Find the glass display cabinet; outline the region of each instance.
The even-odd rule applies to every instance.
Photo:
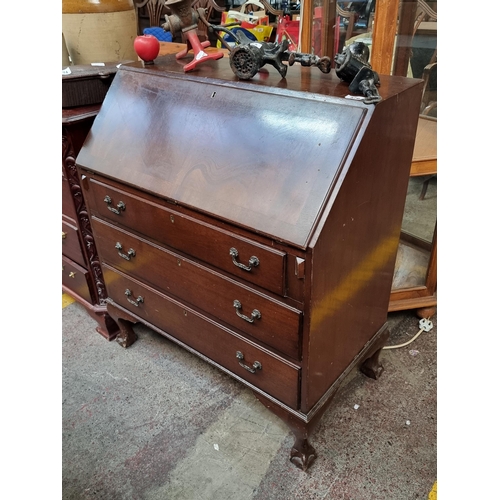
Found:
[[[424,79],[424,87],[413,159],[411,167],[407,199],[389,309],[391,311],[414,309],[420,317],[428,317],[434,314],[437,303],[437,2],[424,0],[356,0],[349,2],[333,0],[304,0],[301,12],[301,51],[332,58],[346,46],[356,41],[362,41],[370,47],[370,65],[380,74],[390,74]]]
[[[386,31],[382,37],[386,42],[393,41],[392,58],[386,58],[384,72],[389,68],[393,74],[421,78],[425,80],[415,146],[412,163],[404,217],[389,310],[415,309],[420,318],[434,315],[437,304],[437,2],[420,0],[414,1],[397,1],[398,7],[393,24],[394,36]],[[383,46],[374,38],[374,54]],[[374,35],[378,37],[377,20],[374,22]],[[375,66],[383,62],[378,60],[371,63]]]

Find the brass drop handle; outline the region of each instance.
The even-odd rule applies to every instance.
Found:
[[[251,318],[248,317],[239,312],[242,307],[241,303],[237,300],[234,300],[233,305],[234,306],[236,310],[236,314],[241,318],[250,323],[254,323],[255,319],[260,319],[262,315],[261,314],[257,309],[254,309],[251,314]]]
[[[65,239],[67,235],[67,233],[63,231],[62,232],[62,239]]]
[[[68,276],[71,278],[75,278],[76,274],[75,272],[70,272]]]
[[[236,354],[237,359],[239,359],[239,365],[241,366],[246,370],[253,374],[256,373],[256,370],[260,370],[262,369],[262,365],[259,361],[255,361],[251,367],[243,363],[244,357],[244,355],[239,351],[237,351]]]
[[[114,213],[118,215],[120,215],[121,211],[124,211],[126,207],[124,203],[121,201],[119,201],[115,208],[110,206],[112,202],[111,196],[107,195],[106,195],[104,199],[104,202],[109,205],[108,206],[107,208]]]
[[[138,296],[135,302],[132,298],[129,298],[132,296],[132,292],[128,289],[125,290],[125,295],[127,296],[127,300],[132,304],[137,307],[139,307],[139,303],[144,303],[144,300],[142,296]]]
[[[256,256],[252,256],[249,260],[248,267],[244,264],[240,263],[236,260],[239,254],[237,249],[233,247],[231,247],[229,251],[229,253],[232,259],[233,264],[238,267],[246,271],[251,271],[253,267],[257,267],[260,263],[258,258]]]
[[[115,247],[118,251],[118,255],[126,260],[130,261],[132,256],[133,258],[136,254],[136,253],[131,247],[128,251],[127,254],[121,252],[121,251],[123,248],[120,242],[115,243]]]

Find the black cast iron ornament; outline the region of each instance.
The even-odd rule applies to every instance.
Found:
[[[372,70],[371,66],[368,61],[370,55],[368,46],[362,42],[356,42],[343,49],[342,53],[337,54],[334,59],[336,74],[340,79],[349,83],[349,90],[354,94],[358,93],[365,96],[364,103],[369,104],[376,104],[382,100],[377,88],[380,83],[378,74]]]

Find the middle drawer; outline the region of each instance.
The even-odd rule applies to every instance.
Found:
[[[100,260],[140,280],[197,308],[295,359],[300,359],[299,341],[302,315],[300,311],[196,263],[186,258],[99,219],[92,217],[92,226]]]

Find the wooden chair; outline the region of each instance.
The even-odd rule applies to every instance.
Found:
[[[141,35],[143,30],[143,25],[146,24],[146,27],[160,27],[163,22],[163,16],[167,13],[167,9],[165,6],[165,0],[134,0],[134,4],[137,16],[137,24],[138,22],[137,31],[138,35]]]

